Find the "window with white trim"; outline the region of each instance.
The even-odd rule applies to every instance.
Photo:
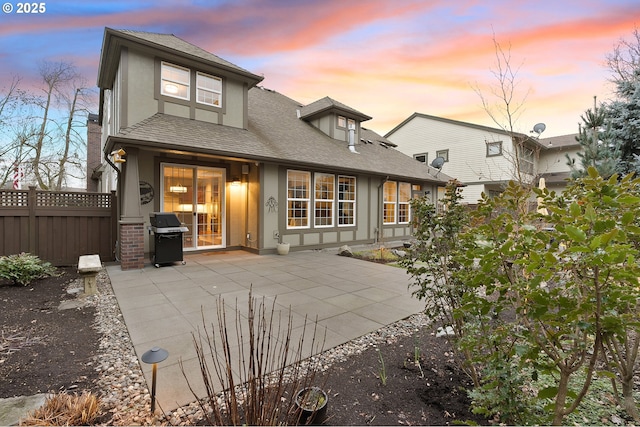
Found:
[[[338,178],[338,226],[351,226],[355,225],[356,193],[356,177],[344,176],[340,175]]]
[[[394,181],[385,181],[383,188],[383,224],[396,224],[397,193],[397,183]]]
[[[410,183],[400,182],[398,188],[398,224],[406,224],[410,222],[410,202],[411,198],[412,188]]]
[[[310,172],[289,170],[287,172],[287,228],[310,228],[309,218],[310,188]]]
[[[449,151],[447,148],[446,150],[442,150],[436,151],[436,158],[438,157],[442,157],[446,163],[447,162],[449,161]]]
[[[161,64],[161,94],[164,95],[186,100],[190,100],[190,70],[179,66],[168,63],[163,61]]]
[[[525,146],[519,145],[518,148],[520,156],[519,157],[519,164],[520,172],[531,175],[535,174],[534,173],[534,150],[530,148]]]
[[[314,177],[315,179],[314,216],[314,223],[315,227],[332,227],[334,219],[334,209],[335,193],[334,189],[335,183],[335,178],[333,174],[316,173]]]
[[[198,103],[219,107],[221,107],[222,99],[222,79],[214,76],[199,72],[196,73],[196,85],[197,95],[196,99]]]

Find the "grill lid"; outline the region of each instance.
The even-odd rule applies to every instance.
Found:
[[[175,227],[181,227],[182,225],[176,214],[172,212],[154,212],[150,214],[150,222],[152,227],[160,228]]]

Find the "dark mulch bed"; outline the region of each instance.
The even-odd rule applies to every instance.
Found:
[[[100,336],[92,326],[95,315],[95,308],[87,307],[64,310],[57,310],[61,301],[76,298],[65,291],[79,276],[74,268],[60,268],[61,276],[38,280],[27,286],[13,286],[8,282],[0,280],[0,374],[0,398],[28,395],[53,391],[72,390],[95,390],[94,382],[98,377],[91,359],[97,354]]]
[[[432,331],[422,330],[413,336],[399,337],[382,344],[377,348],[370,348],[365,351],[331,367],[325,387],[329,397],[326,425],[451,425],[463,423],[480,424],[489,424],[487,420],[470,412],[470,401],[465,390],[471,387],[470,379],[455,365],[450,345],[444,338],[435,336]],[[381,365],[378,348],[384,362],[387,379],[384,386],[381,379]],[[419,352],[417,365],[415,352],[416,346]]]

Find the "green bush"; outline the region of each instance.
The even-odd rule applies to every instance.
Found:
[[[0,278],[6,279],[12,281],[15,286],[19,285],[26,286],[35,280],[46,277],[52,276],[56,274],[56,269],[50,263],[41,261],[37,256],[27,253],[20,253],[19,255],[0,256]]]

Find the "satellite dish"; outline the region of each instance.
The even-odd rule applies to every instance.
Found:
[[[431,166],[435,168],[436,169],[441,170],[445,162],[444,158],[442,157],[437,157],[431,162]]]
[[[533,132],[539,135],[546,130],[546,125],[543,123],[537,123],[533,128]]]

